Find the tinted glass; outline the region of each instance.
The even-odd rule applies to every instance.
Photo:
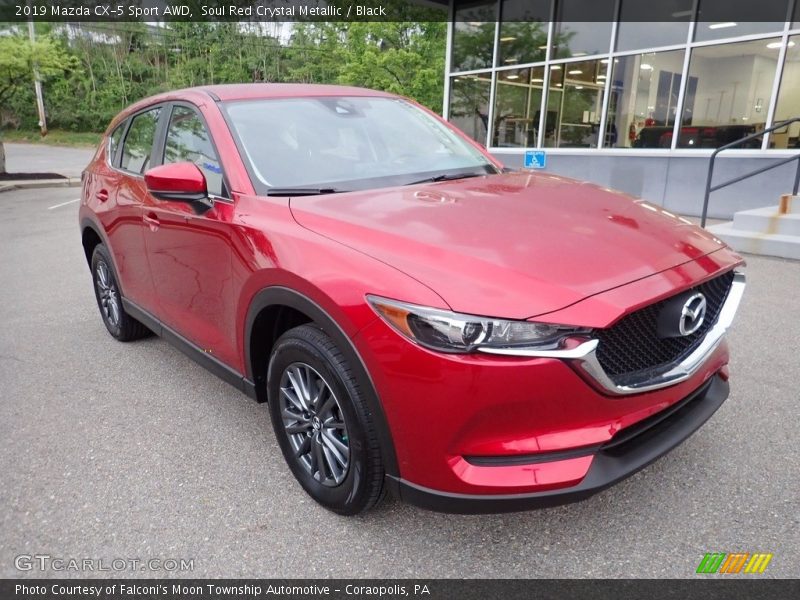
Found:
[[[453,31],[452,54],[452,71],[465,71],[491,67],[492,62],[497,14],[497,3],[493,1],[473,1],[469,2],[457,2],[454,8],[455,21]]]
[[[800,117],[800,35],[789,37],[789,44],[787,49],[774,118],[774,122],[778,123],[796,117]],[[770,147],[779,148],[800,148],[800,122],[795,122],[772,134],[770,140]]]
[[[594,0],[590,2],[583,0],[563,0],[558,4],[557,13],[558,17],[554,32],[553,47],[553,57],[558,58],[565,58],[597,54],[608,53],[610,44],[612,24],[615,19],[615,6],[616,0]]]
[[[714,148],[733,141],[764,128],[770,103],[780,46],[780,38],[771,38],[753,41],[693,48],[690,61],[689,76],[687,81],[678,147],[691,148]],[[755,140],[744,147],[761,147],[761,141]]]
[[[408,183],[423,178],[429,173],[439,174],[464,169],[485,171],[488,161],[479,151],[435,118],[406,101],[389,98],[359,97],[319,97],[234,102],[227,105],[226,109],[254,174],[267,187],[325,187],[329,184],[341,189],[363,189]]]
[[[598,136],[603,94],[607,71],[608,59],[603,59],[551,65],[550,86],[548,94],[544,145],[556,147],[597,147],[599,142]]]
[[[695,30],[695,40],[701,41],[726,38],[759,33],[779,32],[783,30],[788,10],[788,0],[767,0],[731,2],[731,0],[699,0],[697,23]]]
[[[684,58],[684,50],[615,57],[613,64],[605,143],[607,147],[629,148],[634,147],[656,148],[670,146],[676,112]]]
[[[490,74],[482,74],[481,75],[459,76],[451,79],[449,114],[449,121],[473,139],[481,144],[487,144],[488,115],[490,92]]]
[[[197,165],[205,175],[209,193],[218,196],[222,195],[222,170],[208,133],[203,122],[193,109],[176,105],[172,111],[164,151],[164,163],[171,163],[188,161]]]
[[[503,0],[501,7],[501,18],[498,54],[498,66],[544,61],[546,57],[548,29],[548,21],[550,17],[550,0]]]
[[[544,84],[544,67],[498,71],[492,147],[535,147],[537,142],[541,112],[541,103]]]
[[[125,121],[117,126],[109,137],[107,154],[108,160],[112,165],[116,165],[115,156],[121,140],[124,131],[128,121]]]
[[[621,6],[620,20],[617,32],[617,50],[633,50],[686,43],[693,9],[693,0],[661,0],[657,2],[643,2],[639,0],[623,0]]]
[[[125,139],[122,152],[121,168],[137,173],[144,173],[151,166],[151,155],[156,129],[161,108],[156,108],[140,114],[134,117]]]

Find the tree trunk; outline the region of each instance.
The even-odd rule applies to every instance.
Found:
[[[0,141],[0,174],[2,174],[6,173],[5,158],[5,154],[4,147],[2,141]]]

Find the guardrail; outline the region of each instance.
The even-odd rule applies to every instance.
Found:
[[[710,158],[703,205],[701,221],[701,227],[705,227],[706,223],[709,199],[711,192],[718,190],[751,177],[794,161],[799,161],[793,188],[793,195],[797,195],[800,184],[800,154],[787,158],[713,186],[711,185],[716,156],[721,152],[741,145],[746,142],[787,126],[795,122],[800,122],[800,117],[795,117],[772,126],[759,132],[754,133],[716,149],[712,154]]]

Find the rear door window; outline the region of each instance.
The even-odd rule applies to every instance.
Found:
[[[135,173],[143,173],[152,166],[151,158],[156,131],[161,108],[159,107],[139,114],[134,117],[126,135],[122,150],[121,168]]]

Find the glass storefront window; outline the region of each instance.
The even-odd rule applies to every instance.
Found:
[[[752,34],[779,32],[783,30],[788,10],[788,0],[762,0],[745,4],[736,4],[732,6],[730,0],[699,0],[697,22],[694,36],[696,41],[703,41],[742,36]]]
[[[781,42],[779,38],[767,39],[693,48],[692,52],[682,114],[682,123],[677,147],[686,148],[711,148],[718,147],[764,128],[771,96]],[[754,140],[748,147],[761,148],[760,140]]]
[[[603,95],[608,68],[608,59],[603,59],[551,65],[546,118],[544,145],[550,147],[597,147]]]
[[[541,102],[544,85],[544,67],[529,68],[498,71],[497,86],[495,100],[494,121],[492,147],[536,147],[541,111]]]
[[[657,2],[641,2],[641,0],[622,0],[620,16],[617,32],[617,51],[624,51],[680,44],[685,44],[693,11],[693,0],[661,0]]]
[[[548,23],[550,16],[551,0],[502,0],[501,7],[501,20],[499,36],[498,66],[507,66],[515,64],[538,62],[544,61],[546,57],[548,30]]]
[[[451,78],[449,113],[449,121],[473,139],[482,144],[486,144],[487,136],[491,75],[487,73],[478,75],[457,76]]]
[[[496,11],[497,1],[481,1],[456,2],[454,10],[455,21],[453,29],[452,52],[452,71],[466,71],[487,68],[492,65],[493,52],[496,23]]]
[[[684,58],[683,50],[649,53],[614,58],[604,146],[622,148],[669,148],[674,126]]]
[[[610,46],[612,23],[615,19],[615,6],[616,0],[598,0],[588,3],[584,0],[562,0],[558,3],[552,54],[554,58],[565,58],[608,53]]]
[[[773,122],[778,123],[796,117],[800,117],[800,34],[789,38]],[[783,149],[790,148],[795,149],[800,147],[800,122],[796,122],[771,134],[769,147]]]

